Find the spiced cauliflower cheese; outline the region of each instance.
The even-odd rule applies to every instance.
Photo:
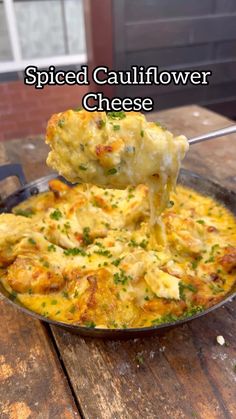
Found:
[[[146,327],[188,316],[216,303],[230,290],[235,281],[236,253],[236,224],[233,215],[221,205],[213,200],[181,186],[177,186],[177,192],[171,192],[171,200],[161,216],[166,232],[166,243],[160,248],[155,246],[151,239],[150,213],[147,186],[141,185],[124,189],[105,189],[90,185],[80,185],[70,187],[58,180],[54,180],[50,182],[50,191],[30,198],[15,208],[12,214],[1,214],[0,219],[0,277],[5,288],[27,308],[55,320],[89,327],[120,328]]]
[[[93,184],[104,187],[119,188],[123,189],[130,185],[134,186],[142,184],[148,185],[151,211],[151,225],[158,223],[158,217],[165,207],[168,201],[170,191],[174,188],[182,159],[188,149],[188,143],[186,137],[182,135],[176,137],[158,123],[147,121],[144,115],[138,112],[89,112],[85,110],[76,111],[69,110],[64,112],[53,115],[49,121],[46,136],[46,142],[51,148],[47,161],[48,165],[56,170],[71,182],[80,182]]]

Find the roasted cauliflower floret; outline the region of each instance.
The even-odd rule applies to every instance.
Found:
[[[174,137],[170,132],[159,125],[146,120],[145,116],[137,112],[89,112],[84,110],[78,111],[69,110],[52,116],[48,123],[46,138],[46,142],[51,148],[47,161],[48,165],[56,170],[71,182],[82,182],[95,184],[99,186],[123,189],[130,185],[146,184],[149,188],[151,215],[152,224],[156,223],[168,200],[170,192],[174,187],[180,167],[180,163],[188,149],[188,143],[185,136]]]
[[[54,291],[60,290],[64,285],[65,281],[62,274],[59,270],[53,270],[45,260],[32,256],[25,256],[20,257],[20,255],[8,269],[7,280],[12,289],[17,292],[22,293],[38,293],[42,294]]]
[[[13,261],[16,256],[16,245],[25,237],[31,232],[32,228],[32,223],[31,219],[21,216],[16,216],[12,214],[1,214],[0,217],[0,267],[4,267]]]

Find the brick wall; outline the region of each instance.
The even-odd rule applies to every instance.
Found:
[[[65,110],[69,108],[74,108],[80,106],[82,98],[88,91],[87,86],[47,86],[43,89],[37,90],[31,86],[25,86],[22,80],[0,84],[0,141],[23,137],[34,134],[44,133],[46,127],[47,121],[52,114]]]

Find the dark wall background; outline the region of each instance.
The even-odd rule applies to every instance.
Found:
[[[163,109],[193,103],[201,104],[236,119],[236,0],[113,0],[114,59],[116,69],[129,69],[131,65],[157,65],[162,69],[189,70],[187,69],[210,70],[214,73],[210,78],[210,86],[176,86],[172,85],[166,86],[134,86],[118,87],[118,93],[122,96],[149,96],[153,97],[157,109]]]

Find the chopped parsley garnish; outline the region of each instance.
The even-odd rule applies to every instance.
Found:
[[[99,247],[103,248],[104,247],[102,243],[98,242],[95,242],[94,244]]]
[[[116,168],[112,168],[108,170],[107,173],[109,175],[113,175],[117,173],[117,169]]]
[[[65,123],[66,122],[62,119],[58,121],[58,125],[60,128],[64,128],[63,127]]]
[[[55,220],[58,221],[63,216],[60,210],[58,209],[55,210],[55,211],[50,214],[50,218]]]
[[[62,296],[65,298],[69,299],[69,295],[67,291],[62,291]]]
[[[116,111],[118,112],[107,112],[107,114],[108,118],[113,119],[115,119],[120,120],[125,118],[126,116],[125,112],[121,111]]]
[[[17,298],[17,292],[13,290],[10,294],[11,299],[13,300]]]
[[[94,253],[100,255],[105,256],[109,258],[113,257],[112,256],[111,252],[108,250],[98,249],[100,250],[95,250]]]
[[[167,130],[167,128],[159,122],[155,122],[156,125],[164,130]]]
[[[29,238],[28,241],[31,245],[36,245],[36,241],[32,238]]]
[[[74,305],[73,304],[69,310],[69,312],[73,314],[73,312],[74,314],[76,310],[76,306]]]
[[[138,352],[135,357],[135,359],[138,365],[143,365],[144,363],[144,356],[142,352]]]
[[[97,327],[96,326],[96,324],[92,321],[88,321],[84,323],[86,327],[93,328]]]
[[[42,264],[44,267],[49,268],[50,265],[48,261],[43,258],[40,258],[39,260]]]
[[[140,133],[141,137],[144,137],[144,130],[141,130]]]
[[[72,227],[71,226],[69,222],[68,220],[64,225],[64,229],[67,230],[68,230]]]
[[[168,204],[167,203],[167,208],[170,208],[174,206],[174,201],[170,200]]]
[[[187,309],[189,310],[185,311],[181,317],[182,319],[187,318],[192,316],[203,311],[204,309],[204,307],[199,305],[200,306],[193,306]]]
[[[91,244],[92,242],[92,238],[90,236],[90,228],[88,227],[84,227],[83,230],[83,243],[87,245]]]
[[[197,288],[193,285],[192,284],[188,284],[181,282],[179,284],[179,288],[180,298],[185,301],[186,297],[185,294],[185,290],[188,290],[194,293],[198,292],[197,291]]]
[[[148,244],[148,241],[144,239],[139,243],[135,240],[133,239],[132,238],[128,244],[129,247],[143,247],[141,248],[146,249]]]
[[[52,300],[51,301],[51,305],[56,305],[58,301],[54,299]]]
[[[14,210],[15,215],[19,215],[30,218],[35,214],[35,211],[32,209],[18,209]]]
[[[211,254],[214,254],[217,249],[219,249],[219,244],[214,244],[211,249]]]
[[[155,318],[152,322],[152,324],[157,325],[165,323],[170,323],[185,319],[203,311],[205,307],[201,306],[190,306],[182,315],[178,316],[177,316],[171,313],[161,316],[156,319]]]
[[[122,260],[122,258],[118,258],[112,262],[113,265],[117,267],[120,263]]]
[[[116,131],[120,130],[120,125],[113,125],[113,130]]]
[[[48,246],[48,251],[51,252],[55,252],[56,250],[56,249],[55,245],[52,244]]]
[[[65,256],[75,256],[77,255],[86,256],[86,251],[85,253],[84,249],[78,248],[72,248],[64,250],[64,252],[63,252]]]
[[[79,169],[83,171],[86,171],[87,169],[87,167],[83,165],[79,165]]]
[[[197,256],[191,263],[193,271],[194,270],[196,269],[199,263],[202,259],[202,256],[201,255]]]
[[[204,225],[205,223],[205,221],[201,219],[200,219],[196,221],[198,223]]]
[[[128,275],[126,275],[126,273],[122,270],[120,270],[120,272],[115,273],[113,277],[115,285],[116,284],[120,284],[125,285],[128,281],[128,280],[132,279],[132,277]]]
[[[220,285],[212,283],[209,286],[214,296],[215,295],[216,295],[220,293],[224,292],[224,287],[223,289]]]
[[[159,324],[166,323],[170,323],[174,322],[178,320],[178,317],[176,315],[169,313],[168,314],[161,316],[153,320],[152,319],[152,324],[156,325]]]
[[[75,112],[79,112],[79,111],[83,110],[83,106],[82,108],[81,106],[74,109]]]
[[[105,127],[106,123],[105,121],[101,119],[102,120],[98,120],[97,122],[97,126],[99,129],[103,129],[101,128]]]
[[[209,259],[205,260],[205,263],[210,263],[215,261],[215,260],[214,256],[210,256]]]

